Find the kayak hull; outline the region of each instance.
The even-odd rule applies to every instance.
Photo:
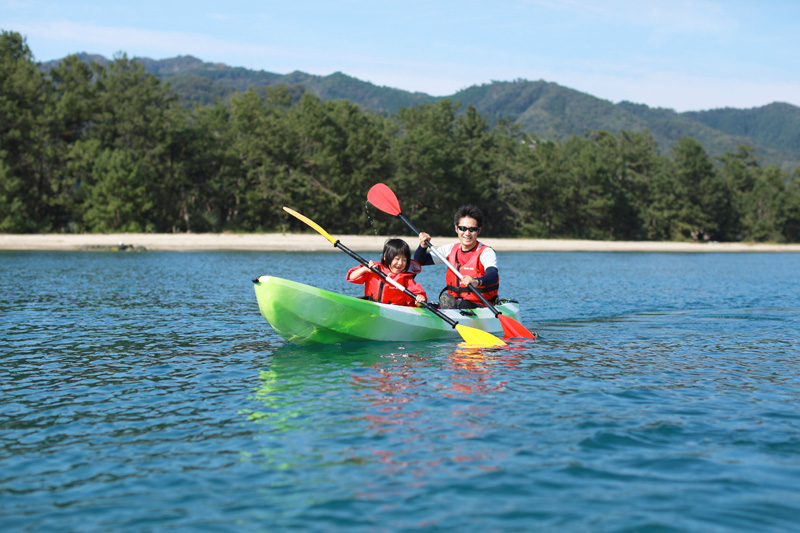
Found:
[[[452,338],[460,338],[460,334],[443,319],[427,309],[418,307],[409,307],[378,303],[333,292],[273,276],[261,276],[254,283],[255,292],[261,314],[278,334],[292,343],[301,345],[367,341],[417,341]],[[502,334],[502,325],[489,309],[482,308],[474,310],[442,310],[442,312],[460,324],[496,334]],[[517,321],[519,313],[519,303],[508,300],[496,306],[497,310]]]

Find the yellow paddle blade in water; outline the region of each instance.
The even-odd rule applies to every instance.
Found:
[[[284,206],[283,210],[302,221],[314,229],[322,235],[328,240],[335,245],[336,241],[333,237],[328,234],[323,228],[313,221],[307,217],[292,209],[288,207]]]
[[[467,344],[478,346],[505,346],[506,343],[492,334],[482,330],[458,324],[455,327]]]

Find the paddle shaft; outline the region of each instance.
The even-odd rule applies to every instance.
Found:
[[[460,280],[464,277],[432,244],[429,239],[424,242],[429,247],[428,249],[442,261]],[[484,305],[492,311],[496,316],[501,314],[475,287],[468,283],[467,288],[473,292],[481,301]],[[402,212],[397,215],[417,236],[420,232]]]
[[[338,240],[334,244],[334,246],[345,252],[357,261],[368,268],[373,272],[377,274],[412,298],[416,299],[416,295],[409,290],[394,279],[390,277],[380,270],[369,267],[368,261],[344,245]],[[456,328],[458,323],[434,307],[423,301],[422,305],[447,322],[452,328]]]

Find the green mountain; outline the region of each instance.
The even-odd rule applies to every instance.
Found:
[[[449,97],[466,105],[470,104],[493,120],[506,117],[521,125],[524,131],[549,139],[563,139],[572,135],[582,135],[591,130],[608,130],[616,133],[621,130],[650,131],[663,152],[668,153],[673,145],[682,137],[690,137],[701,143],[711,155],[718,157],[742,144],[753,146],[764,164],[774,164],[790,172],[800,164],[800,108],[786,104],[774,104],[748,110],[722,109],[709,111],[678,113],[670,109],[654,108],[629,102],[613,103],[557,84],[540,81],[517,80],[513,82],[496,82],[468,88]]]
[[[614,103],[551,82],[518,80],[510,82],[497,81],[467,88],[445,98],[473,106],[494,123],[503,117],[520,125],[524,131],[545,139],[562,140],[573,135],[581,136],[592,130],[607,130],[616,133],[621,130],[650,131],[664,154],[682,137],[691,137],[701,143],[712,156],[719,157],[743,144],[754,147],[763,165],[776,165],[789,172],[800,166],[800,108],[786,103],[774,103],[762,107],[742,110],[729,108],[679,113],[670,109],[654,108],[629,102]],[[388,115],[396,113],[400,108],[435,102],[439,97],[376,85],[337,72],[327,76],[312,75],[297,71],[284,75],[203,61],[190,55],[161,60],[139,58],[147,70],[165,82],[187,102],[207,105],[217,100],[227,101],[234,93],[251,88],[264,95],[268,86],[283,85],[298,95],[307,90],[323,100],[346,99],[366,109]],[[108,62],[101,56],[80,54],[85,61]]]
[[[714,129],[731,135],[748,137],[775,149],[796,153],[800,148],[800,108],[791,104],[775,102],[762,107],[749,109],[740,109],[726,108],[704,111],[683,113],[685,115]]]
[[[207,63],[190,56],[180,56],[175,58],[157,61],[149,59],[140,59],[147,70],[170,84],[175,91],[188,101],[206,105],[218,98],[225,100],[237,91],[244,92],[251,87],[260,92],[268,86],[283,85],[293,87],[297,92],[309,91],[323,100],[345,99],[356,103],[364,108],[386,114],[393,114],[402,107],[410,107],[423,103],[433,103],[437,98],[421,93],[412,93],[397,89],[377,86],[337,72],[327,76],[316,76],[297,71],[284,75],[229,66],[218,63]]]

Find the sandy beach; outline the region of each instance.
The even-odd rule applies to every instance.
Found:
[[[164,234],[127,233],[123,234],[40,234],[34,235],[0,234],[0,250],[60,250],[64,251],[116,249],[120,248],[153,251],[207,251],[220,250],[257,251],[336,251],[332,245],[319,234],[233,234],[229,233],[213,234]],[[550,239],[496,239],[489,237],[481,240],[498,251],[603,251],[626,252],[800,252],[800,244],[697,243],[602,241]],[[349,248],[360,251],[380,251],[387,236],[333,235]],[[452,236],[438,236],[431,239],[436,244],[445,244],[456,238]],[[398,235],[408,241],[412,248],[416,246],[416,237],[408,235]]]

